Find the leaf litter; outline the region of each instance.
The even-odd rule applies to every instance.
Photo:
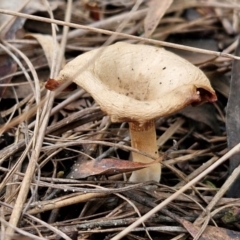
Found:
[[[67,32],[60,25],[56,37],[49,23],[35,21],[32,29],[32,20],[16,18],[15,23],[18,29],[7,26],[14,38],[3,38],[1,53],[5,63],[12,62],[6,67],[0,68],[1,76],[1,126],[0,149],[1,231],[1,239],[14,238],[21,239],[78,239],[119,239],[122,232],[127,238],[156,239],[168,239],[184,237],[190,239],[239,239],[239,225],[224,221],[232,208],[239,209],[238,198],[226,198],[227,189],[224,183],[231,180],[228,176],[229,167],[227,161],[206,175],[184,194],[180,194],[160,212],[147,219],[143,225],[126,230],[145,214],[160,203],[168,200],[175,192],[212,165],[227,152],[227,141],[232,135],[226,135],[225,120],[225,108],[228,100],[237,88],[229,89],[232,65],[232,59],[221,56],[214,51],[235,55],[237,36],[239,29],[238,11],[240,7],[238,2],[196,1],[169,1],[162,9],[160,4],[155,5],[156,9],[147,1],[137,1],[141,6],[130,13],[136,1],[85,1],[66,2],[53,0],[54,18],[64,21],[91,27],[87,30],[70,28]],[[127,182],[129,172],[139,167],[139,163],[128,161],[130,151],[127,125],[108,121],[87,93],[76,90],[57,91],[52,105],[49,101],[50,95],[43,86],[49,77],[54,77],[59,73],[52,70],[62,66],[63,58],[54,56],[56,49],[55,38],[66,43],[57,53],[63,50],[67,62],[82,53],[102,46],[108,38],[106,30],[117,32],[119,24],[126,16],[130,17],[121,30],[122,35],[114,35],[113,43],[117,41],[143,43],[141,36],[153,38],[148,41],[160,45],[163,41],[182,45],[185,51],[181,50],[184,56],[203,70],[209,78],[217,93],[219,100],[208,108],[205,104],[188,111],[157,119],[156,123],[157,139],[162,154],[171,149],[163,163],[161,183],[151,182],[138,184]],[[89,175],[84,176],[73,167],[80,161],[88,163],[92,169]],[[9,48],[22,64],[22,69],[18,64],[3,48],[8,42],[24,54],[26,58],[13,48]],[[26,71],[33,80],[34,71],[26,61],[27,57],[37,72],[38,82],[32,80],[32,88],[26,77]],[[208,55],[201,53],[188,54],[189,46],[204,48]],[[51,10],[44,2],[42,12],[35,14],[49,18]],[[230,101],[227,109],[233,116],[230,120],[236,119],[239,113],[230,109]],[[41,44],[33,38],[24,37],[28,34],[39,37]],[[179,149],[172,149],[173,140],[177,141]],[[236,129],[236,124],[228,122],[228,128]],[[21,11],[15,6],[8,6],[8,10]],[[66,9],[70,11],[71,21],[66,18]],[[97,162],[99,172],[92,174]],[[33,14],[34,10],[27,10],[27,4],[24,12]],[[146,31],[146,20],[152,28]],[[48,40],[54,43],[48,51],[49,45]],[[78,177],[68,178],[75,172]],[[153,205],[147,203],[144,199],[148,199]],[[18,1],[23,5],[28,1]],[[206,207],[209,212],[204,215]],[[92,31],[95,26],[98,32]],[[180,49],[179,45],[175,45],[176,49]],[[79,174],[84,178],[78,179]],[[233,64],[233,77],[235,69]]]

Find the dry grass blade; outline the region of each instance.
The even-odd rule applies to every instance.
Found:
[[[161,19],[165,13],[172,3],[174,1],[170,0],[163,0],[161,1],[151,0],[149,4],[150,5],[148,10],[146,18],[145,17],[144,22],[145,36],[147,37],[151,36],[154,31],[159,23]]]
[[[240,57],[235,56],[231,54],[228,54],[223,52],[219,52],[191,47],[183,46],[176,44],[160,41],[148,39],[147,38],[137,37],[130,35],[122,33],[116,33],[111,31],[90,27],[85,26],[71,23],[67,23],[62,21],[57,20],[53,20],[41,17],[34,16],[17,12],[5,10],[0,9],[0,13],[7,14],[15,16],[23,17],[29,19],[50,23],[59,24],[57,25],[65,26],[87,30],[103,34],[123,37],[134,40],[141,41],[151,44],[161,45],[162,46],[175,48],[184,50],[188,51],[192,51],[200,53],[208,54],[220,57],[226,57],[228,58],[240,60]]]

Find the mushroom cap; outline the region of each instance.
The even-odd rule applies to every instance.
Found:
[[[180,110],[190,104],[199,104],[206,101],[213,102],[217,100],[215,92],[211,86],[209,80],[200,69],[184,59],[164,49],[146,45],[138,45],[121,42],[109,46],[91,51],[81,55],[68,63],[60,73],[56,80],[62,82],[70,79],[89,93],[99,105],[102,110],[108,114],[113,122],[129,121],[143,123],[156,118],[174,113]],[[85,70],[78,73],[80,66],[90,62]]]

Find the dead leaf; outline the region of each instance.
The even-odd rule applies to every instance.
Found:
[[[186,108],[180,111],[179,113],[195,121],[206,124],[208,126],[213,130],[216,135],[218,135],[220,134],[220,130],[219,125],[217,121],[217,115],[214,106],[209,104],[206,104],[195,107],[189,106]]]
[[[32,0],[28,1],[24,0],[13,0],[9,1],[0,1],[0,9],[4,9],[16,11],[16,12],[21,11],[21,12],[31,14],[37,11],[47,11],[46,7],[41,0]],[[26,20],[25,18],[16,18],[13,16],[4,14],[0,14],[0,21],[1,37],[5,39],[11,39],[15,37],[15,34],[17,30],[21,29],[24,24]],[[50,1],[50,6],[52,10],[56,9],[59,4],[59,2],[55,1],[54,2]]]
[[[235,232],[237,231],[230,230],[223,228],[211,226],[207,226],[205,230],[199,239],[200,240],[239,240],[240,238],[240,232]],[[198,227],[187,221],[183,220],[182,219],[182,224],[191,235],[193,238],[197,235],[200,230],[200,227]]]
[[[117,159],[108,158],[100,160],[96,160],[96,159],[89,161],[90,160],[85,160],[80,163],[79,161],[74,165],[73,165],[71,173],[67,176],[70,178],[79,179],[97,175],[112,175],[122,173],[130,172],[148,167],[162,160],[162,157],[159,158],[149,163],[132,162],[132,161]]]
[[[226,74],[215,72],[207,73],[206,74],[209,78],[211,81],[211,83],[215,90],[217,90],[217,92],[221,93],[224,97],[228,98],[230,89],[230,85],[229,78]]]
[[[60,45],[56,42],[54,41],[53,37],[49,35],[37,34],[27,34],[26,37],[31,38],[35,38],[39,43],[43,49],[48,63],[50,69],[51,69],[54,55],[53,53],[55,53],[52,51],[60,51]],[[65,64],[65,59],[63,58],[62,66],[66,65]]]
[[[17,75],[17,73],[11,81],[12,84],[14,84],[14,90],[13,92],[13,88],[9,87],[8,87],[4,93],[3,98],[6,99],[15,99],[15,97],[14,92],[15,92],[19,99],[22,99],[32,93],[32,89],[30,85],[26,80],[25,75],[21,74]],[[38,77],[40,86],[43,87],[47,78],[49,77],[49,71],[44,69],[45,70],[39,70],[38,73]],[[44,61],[46,61],[45,59]]]
[[[10,1],[0,1],[0,9],[4,9],[11,10],[18,12],[18,11],[22,10],[23,13],[27,13],[29,14],[33,13],[37,11],[47,11],[45,6],[41,0],[32,0],[28,1],[24,0],[12,0]],[[0,32],[1,38],[6,39],[11,39],[15,38],[15,35],[18,30],[22,28],[26,20],[25,18],[16,18],[13,16],[5,14],[0,14]],[[0,74],[2,77],[11,73],[16,72],[17,67],[11,58],[3,55],[0,59]],[[10,95],[10,98],[15,98],[11,88],[8,88],[5,93],[6,87],[0,87],[0,97],[8,98]],[[18,84],[20,85],[15,87],[16,88],[20,87],[23,92],[23,98],[30,93],[31,88],[27,85],[22,85]],[[9,77],[2,80],[0,83],[4,84],[5,83],[9,83],[13,77]],[[59,5],[58,1],[50,4],[51,8],[54,9]],[[49,47],[49,41],[48,44]]]
[[[148,37],[153,33],[160,21],[162,17],[163,17],[167,10],[170,6],[172,4],[173,0],[160,0],[162,1],[156,0],[151,0],[150,4],[149,2],[149,7],[146,18],[145,17],[144,24],[145,36]]]
[[[197,48],[206,49],[214,51],[218,51],[218,48],[217,41],[213,39],[199,39],[175,38],[173,39],[174,38],[170,39],[171,42],[179,44],[186,46],[196,47]],[[216,58],[215,56],[204,54],[193,52],[183,50],[175,48],[167,49],[169,50],[189,61],[193,64],[197,65],[200,64],[207,62]]]

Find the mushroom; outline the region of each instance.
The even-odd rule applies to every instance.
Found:
[[[154,157],[158,157],[158,148],[156,139],[155,122],[156,118],[169,115],[178,111],[190,104],[197,105],[204,102],[213,102],[217,100],[215,92],[211,86],[209,81],[202,71],[184,59],[164,49],[146,45],[138,45],[121,42],[102,48],[99,57],[98,55],[99,48],[80,55],[66,65],[55,80],[55,84],[71,80],[89,93],[99,105],[102,110],[108,114],[113,122],[120,122],[124,121],[129,123],[129,127],[132,147],[149,154]],[[160,181],[161,173],[161,167],[159,162],[142,170],[133,171],[129,181],[146,181],[151,180]],[[141,154],[133,152],[132,157],[133,161],[146,163],[152,161],[152,159]],[[94,63],[90,63],[84,71],[78,72],[78,67],[91,61],[96,56]],[[51,83],[47,83],[45,88],[50,88]]]

